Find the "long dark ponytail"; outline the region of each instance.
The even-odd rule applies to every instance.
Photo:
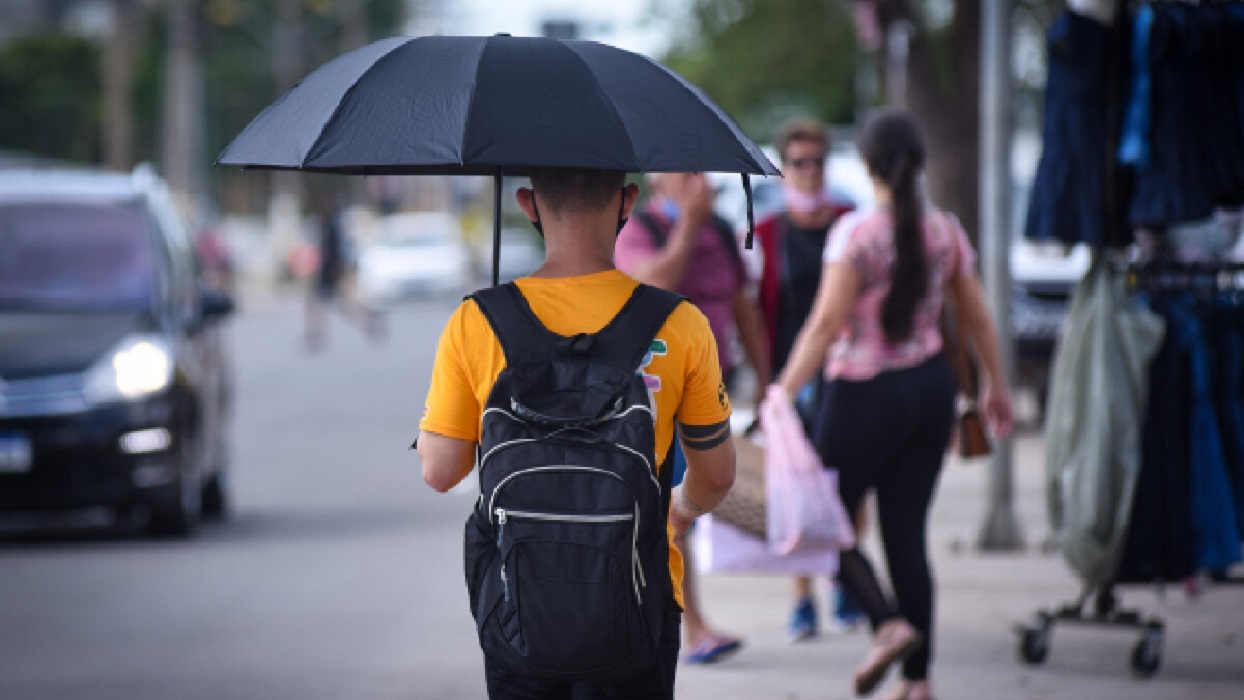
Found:
[[[923,234],[923,202],[918,182],[925,163],[925,152],[922,138],[914,121],[904,113],[896,110],[883,110],[867,120],[858,138],[859,148],[870,174],[889,188],[892,196],[895,256],[890,290],[883,302],[881,312],[882,329],[888,342],[895,343],[908,339],[912,335],[916,310],[929,292],[929,268]]]

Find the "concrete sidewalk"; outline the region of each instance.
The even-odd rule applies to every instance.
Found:
[[[1133,629],[1056,625],[1045,664],[1032,667],[1019,662],[1016,624],[1029,622],[1036,611],[1074,601],[1080,586],[1059,554],[1041,552],[1049,532],[1044,507],[1044,447],[1039,436],[1029,433],[1016,440],[1017,510],[1027,544],[1026,551],[1007,555],[981,555],[974,546],[984,515],[988,464],[948,461],[932,515],[930,543],[938,585],[938,624],[932,677],[939,700],[1179,700],[1244,700],[1244,586],[1209,586],[1197,600],[1190,599],[1182,586],[1119,588],[1122,607],[1165,619],[1166,631],[1161,667],[1150,679],[1134,678],[1129,659],[1141,633]],[[850,674],[870,643],[867,633],[822,634],[815,640],[792,645],[784,641],[785,626],[792,603],[791,585],[786,578],[727,575],[702,576],[702,603],[709,619],[717,628],[746,638],[740,653],[712,667],[680,666],[678,685],[679,700],[806,699],[844,699],[853,697]],[[877,565],[879,552],[874,517],[867,545]],[[825,585],[820,583],[822,616],[825,608]],[[873,697],[885,697],[885,685]]]

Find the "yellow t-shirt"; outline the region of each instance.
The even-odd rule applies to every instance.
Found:
[[[730,404],[723,384],[716,345],[706,317],[691,303],[678,304],[656,336],[648,364],[641,368],[650,389],[656,414],[655,437],[659,462],[664,462],[675,433],[674,420],[688,426],[712,426],[729,420]],[[506,365],[505,354],[481,311],[473,301],[465,301],[452,315],[439,341],[432,378],[420,429],[431,433],[478,443],[483,409],[498,374]],[[638,283],[620,271],[612,270],[583,276],[564,278],[522,278],[515,282],[537,317],[551,331],[562,336],[598,332],[618,313]],[[671,527],[670,568],[676,599],[682,605],[683,561],[673,544]]]

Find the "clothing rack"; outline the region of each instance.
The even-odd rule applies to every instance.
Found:
[[[1054,609],[1038,611],[1029,625],[1017,625],[1016,631],[1019,636],[1018,656],[1026,663],[1036,665],[1043,663],[1047,657],[1053,628],[1059,623],[1140,631],[1140,638],[1131,650],[1130,661],[1133,671],[1140,677],[1151,677],[1160,666],[1164,642],[1165,622],[1162,618],[1120,608],[1114,582],[1095,589],[1086,589],[1077,600]],[[1183,290],[1220,294],[1226,292],[1244,292],[1244,261],[1209,261],[1187,262],[1163,259],[1117,265],[1126,274],[1129,288],[1134,291],[1164,291]],[[1210,579],[1213,585],[1244,585],[1244,578],[1223,576]]]

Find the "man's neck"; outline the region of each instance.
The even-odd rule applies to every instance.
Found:
[[[587,275],[614,269],[613,250],[615,238],[612,231],[606,231],[600,221],[577,228],[573,222],[563,222],[570,225],[549,227],[550,221],[546,221],[546,262],[531,276],[546,278],[572,277]]]

